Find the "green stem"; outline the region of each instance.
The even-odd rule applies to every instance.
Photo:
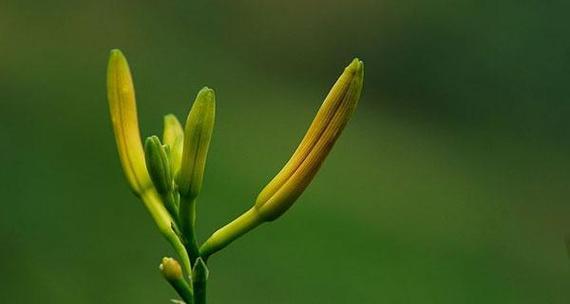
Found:
[[[177,204],[177,191],[176,193],[175,190],[162,195],[161,195],[164,202],[165,202],[165,206],[168,211],[176,224],[178,225],[179,223],[178,214],[179,212]]]
[[[206,283],[209,275],[209,271],[206,264],[202,259],[203,258],[198,258],[194,266],[193,273],[193,277],[192,284],[193,282],[194,302],[196,304],[206,304]]]
[[[208,259],[210,255],[222,249],[238,238],[259,225],[263,223],[263,221],[259,216],[255,207],[253,207],[225,226],[219,229],[215,232],[210,237],[200,248],[200,254],[204,260]]]
[[[194,304],[206,304],[206,280],[202,281],[195,281],[193,282],[194,294]]]
[[[179,214],[181,225],[182,233],[185,239],[184,241],[186,249],[190,258],[191,265],[193,265],[196,260],[200,255],[195,229],[196,213],[196,202],[195,198],[182,197],[180,204],[180,210]]]
[[[192,272],[190,258],[186,249],[176,233],[172,228],[172,219],[168,212],[164,207],[158,193],[153,190],[143,192],[140,197],[142,199],[160,231],[169,242],[176,252],[181,260],[184,271],[188,274]]]
[[[171,281],[171,286],[175,289],[178,294],[186,304],[194,304],[194,296],[190,287],[186,281],[182,280]]]

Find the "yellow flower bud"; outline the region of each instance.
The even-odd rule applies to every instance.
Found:
[[[163,276],[171,285],[177,292],[184,301],[186,303],[193,303],[193,293],[191,288],[184,278],[182,269],[179,263],[175,259],[167,257],[164,257],[161,264],[160,264],[159,268]]]
[[[176,117],[172,114],[167,114],[164,118],[163,144],[170,146],[170,152],[169,157],[173,174],[175,176],[180,168],[182,157],[183,146],[184,138],[184,132],[182,127],[180,123]]]
[[[303,192],[309,184],[335,143],[351,116],[358,102],[363,84],[363,62],[355,58],[350,65],[346,68],[329,93],[297,149],[285,166],[259,194],[253,207],[225,226],[217,230],[200,248],[200,254],[205,258],[218,251],[252,229],[264,222],[274,220],[285,212]]]
[[[341,133],[351,116],[359,100],[363,81],[363,63],[355,58],[350,65],[346,68],[329,93],[297,149],[283,168],[258,195],[255,206],[260,215],[267,221],[274,220],[286,211],[302,193],[315,175]]]
[[[162,274],[168,281],[172,281],[176,280],[183,279],[183,273],[182,269],[180,265],[175,259],[168,257],[164,257],[161,264],[160,264],[159,268]]]
[[[138,122],[134,88],[128,62],[120,50],[112,50],[109,61],[107,75],[108,100],[109,104],[112,123],[117,145],[121,163],[128,182],[135,194],[139,196],[152,185],[145,163],[145,156],[141,140]]]
[[[172,219],[165,207],[160,196],[154,187],[146,167],[145,155],[140,135],[138,121],[134,87],[128,63],[125,57],[120,50],[111,50],[107,73],[107,79],[108,99],[112,123],[121,163],[128,182],[134,193],[143,201],[159,230],[172,245],[181,258],[185,269],[190,270],[189,258],[182,243],[172,229]]]

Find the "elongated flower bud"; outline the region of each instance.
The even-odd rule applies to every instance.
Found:
[[[315,175],[341,133],[351,116],[359,100],[363,81],[363,64],[359,59],[354,59],[337,81],[329,93],[297,149],[283,168],[259,194],[256,201],[255,206],[261,216],[266,220],[274,220],[287,210],[302,193]]]
[[[173,190],[173,180],[169,158],[167,150],[169,150],[166,145],[164,147],[157,136],[151,136],[146,139],[145,144],[146,163],[152,181],[159,194],[163,195],[167,194]]]
[[[136,104],[134,88],[130,71],[127,61],[123,54],[118,50],[112,50],[108,64],[107,77],[108,99],[112,123],[122,167],[128,182],[135,194],[139,195],[152,184],[145,165],[145,158],[139,130]]]
[[[134,88],[128,62],[120,50],[111,50],[107,73],[107,79],[108,99],[112,123],[122,167],[128,182],[135,195],[141,198],[163,236],[169,241],[181,258],[185,269],[190,270],[189,258],[182,243],[172,229],[172,218],[163,204],[162,200],[154,187],[146,167],[145,155],[140,137]]]
[[[186,122],[184,142],[181,166],[177,180],[181,196],[195,198],[201,190],[208,150],[213,130],[215,115],[215,95],[213,90],[205,87],[198,94],[190,111]]]
[[[163,144],[168,145],[170,148],[169,158],[170,160],[173,176],[176,176],[181,164],[183,147],[184,137],[184,132],[182,126],[174,114],[167,114],[164,118]]]
[[[355,58],[350,65],[346,68],[329,93],[299,146],[285,166],[259,194],[253,207],[225,226],[219,229],[201,246],[200,251],[201,256],[206,258],[223,248],[241,236],[262,223],[276,219],[288,209],[307,187],[323,162],[351,116],[358,102],[363,84],[363,63]]]

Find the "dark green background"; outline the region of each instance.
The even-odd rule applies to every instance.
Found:
[[[105,88],[105,72],[109,49],[123,49],[133,69],[143,136],[161,133],[162,114],[173,112],[183,119],[197,91],[205,84],[217,90],[217,118],[199,210],[199,233],[202,240],[251,205],[257,193],[288,159],[334,80],[355,55],[365,60],[365,87],[359,108],[315,181],[286,216],[249,234],[210,260],[209,303],[570,303],[570,264],[564,239],[570,232],[570,121],[570,32],[567,1],[364,1],[31,1],[1,0],[0,5],[0,188],[2,192],[0,219],[0,303],[165,303],[175,295],[156,270],[161,257],[172,253],[140,203],[131,195],[120,168],[109,119]]]

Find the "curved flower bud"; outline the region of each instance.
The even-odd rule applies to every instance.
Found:
[[[161,198],[154,187],[146,167],[145,155],[140,137],[134,88],[132,78],[127,60],[120,50],[111,50],[108,66],[107,79],[108,99],[112,123],[122,167],[128,182],[135,195],[141,198],[163,236],[169,241],[181,258],[185,269],[190,270],[189,258],[182,243],[172,229],[172,218],[164,206]]]
[[[205,258],[225,247],[239,237],[264,222],[276,219],[292,206],[295,201],[308,186],[322,164],[350,118],[359,100],[363,82],[363,62],[355,58],[346,68],[329,93],[303,139],[291,158],[284,167],[264,189],[259,194],[253,207],[225,226],[219,229],[200,247],[200,255]]]
[[[195,198],[201,190],[208,150],[213,130],[215,115],[215,95],[213,90],[206,87],[199,92],[189,113],[186,123],[184,134],[185,133],[181,166],[177,180],[181,196]]]
[[[261,216],[267,221],[274,220],[286,211],[302,193],[309,184],[315,175],[349,120],[359,100],[363,81],[363,64],[359,59],[354,59],[337,81],[329,93],[297,149],[283,168],[258,195],[255,206]]]
[[[182,157],[183,146],[184,138],[184,132],[182,126],[174,114],[167,114],[164,119],[163,144],[168,145],[170,148],[169,158],[173,175],[175,177],[180,168]]]
[[[128,63],[121,51],[112,49],[108,65],[107,76],[108,99],[112,123],[117,145],[121,163],[128,182],[135,194],[139,196],[148,188],[152,186],[152,184],[145,165],[145,158],[139,130],[136,104],[134,88]]]

